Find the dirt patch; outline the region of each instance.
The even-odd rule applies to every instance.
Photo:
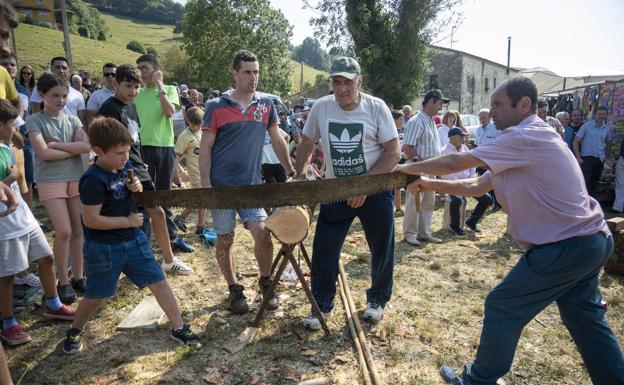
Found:
[[[216,264],[213,248],[203,244],[192,234],[194,226],[189,231],[185,238],[196,247],[196,253],[178,254],[196,270],[191,276],[168,276],[184,315],[205,344],[198,352],[175,344],[169,337],[168,325],[149,331],[117,331],[116,326],[148,292],[136,289],[126,278],[122,279],[117,292],[87,325],[84,352],[76,356],[63,355],[60,346],[67,324],[44,320],[39,311],[28,312],[20,320],[34,339],[29,344],[7,351],[13,379],[25,384],[295,384],[299,381],[317,377],[330,377],[333,384],[360,384],[356,358],[339,298],[328,324],[333,334],[327,338],[322,333],[303,330],[301,319],[310,311],[305,296],[299,284],[280,285],[283,301],[282,311],[267,314],[255,343],[234,354],[228,354],[221,348],[229,338],[239,334],[253,318],[254,314],[241,317],[228,314],[225,303],[227,289]],[[480,334],[485,296],[516,262],[522,251],[505,233],[506,214],[488,212],[481,224],[482,233],[461,239],[446,231],[434,233],[445,241],[442,245],[427,245],[416,248],[402,242],[402,217],[396,218],[396,264],[393,296],[382,321],[374,327],[366,327],[368,341],[382,378],[386,384],[439,384],[438,368],[442,363],[459,367],[473,358]],[[508,384],[578,384],[590,382],[578,353],[559,317],[556,307],[550,306],[528,325],[523,333],[511,371],[504,377]],[[365,304],[365,291],[369,284],[369,251],[360,225],[356,220],[343,248],[343,259],[356,306],[361,310]],[[257,271],[251,236],[239,226],[234,250],[237,268],[247,276],[242,279],[248,298],[254,298],[258,278],[248,276]],[[602,280],[602,294],[610,304],[608,315],[610,324],[621,342],[624,334],[624,319],[622,315],[623,279],[605,275]],[[438,209],[434,216],[434,230],[441,227],[442,210]],[[314,225],[305,245],[311,253]],[[475,205],[470,199],[469,210]]]

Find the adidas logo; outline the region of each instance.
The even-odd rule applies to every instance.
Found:
[[[337,137],[331,133],[329,134],[331,146],[341,153],[349,153],[356,149],[360,144],[362,138],[362,134],[357,134],[351,137],[346,127],[342,132],[340,138]]]

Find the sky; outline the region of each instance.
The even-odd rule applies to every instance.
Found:
[[[624,0],[594,0],[590,2],[583,0],[465,0],[460,7],[464,20],[453,32],[452,48],[463,51],[504,64],[507,62],[507,37],[511,35],[511,66],[524,68],[545,67],[562,76],[576,76],[624,74],[624,51],[615,39],[624,37],[624,23],[620,20],[624,14]],[[299,45],[306,36],[314,36],[308,20],[315,15],[314,11],[302,8],[302,0],[270,0],[272,7],[280,9],[293,27],[292,44]],[[432,39],[438,46],[451,47],[450,28]],[[187,0],[174,0],[183,4]]]

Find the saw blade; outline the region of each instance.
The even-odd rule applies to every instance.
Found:
[[[149,191],[133,194],[134,203],[140,207],[151,207],[158,206],[194,209],[198,208],[221,209],[277,207],[336,202],[363,195],[369,195],[395,188],[405,187],[418,177],[398,172],[390,173],[348,177],[310,181],[302,181],[244,186],[203,188],[196,189]]]

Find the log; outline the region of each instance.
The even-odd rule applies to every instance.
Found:
[[[307,209],[301,206],[290,206],[276,209],[265,221],[266,226],[279,241],[285,244],[295,244],[305,239],[308,233],[310,225],[310,215]]]
[[[606,221],[611,232],[615,233],[624,230],[624,218],[620,217],[614,217],[609,219]]]
[[[615,275],[624,276],[624,231],[613,231],[612,229],[613,235],[614,245],[614,249],[613,253],[605,265],[604,269],[607,273]],[[609,222],[612,220],[608,220],[609,227],[614,226]]]

